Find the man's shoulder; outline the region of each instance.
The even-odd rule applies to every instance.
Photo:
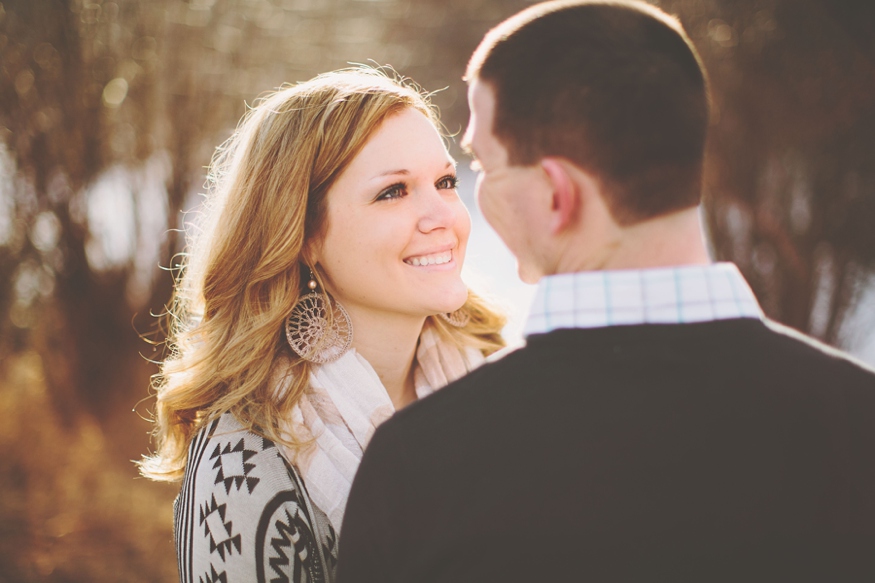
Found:
[[[398,412],[379,429],[407,436],[433,430],[437,424],[476,419],[488,421],[489,412],[495,407],[512,408],[517,403],[529,403],[532,390],[547,391],[557,382],[592,383],[620,376],[628,377],[631,364],[644,375],[652,363],[661,363],[660,370],[674,370],[678,376],[698,374],[688,371],[691,364],[707,362],[717,370],[734,371],[748,383],[767,383],[783,375],[822,391],[833,391],[836,387],[857,388],[875,394],[875,370],[850,355],[794,330],[771,321],[746,318],[741,319],[689,324],[618,326],[590,329],[562,329],[531,337],[526,344],[513,347],[489,359],[482,366],[444,388]],[[749,374],[739,374],[747,368]]]
[[[423,409],[437,406],[442,402],[471,396],[470,389],[480,387],[491,386],[499,383],[503,385],[510,380],[512,385],[517,378],[518,373],[531,370],[541,365],[546,356],[542,351],[521,342],[515,345],[509,346],[489,356],[483,364],[467,374],[426,398],[413,404],[420,405]]]
[[[447,423],[456,417],[470,418],[487,416],[489,410],[497,406],[510,407],[516,393],[528,391],[537,381],[540,372],[546,366],[551,366],[551,354],[540,346],[535,347],[520,343],[490,356],[484,364],[443,388],[397,412],[379,428],[378,432],[398,431],[405,432],[428,431],[431,423]]]
[[[875,390],[875,369],[845,351],[835,348],[785,325],[769,320],[764,321],[768,345],[773,348],[775,354],[793,360],[798,367],[821,369],[870,381]]]

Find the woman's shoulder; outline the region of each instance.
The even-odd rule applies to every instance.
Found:
[[[274,442],[242,427],[231,413],[227,413],[207,424],[195,435],[190,445],[186,473],[186,484],[189,477],[205,484],[211,484],[216,487],[223,487],[227,493],[244,490],[250,495],[255,495],[258,484],[264,480],[274,483],[274,488],[291,481],[285,460]]]
[[[336,554],[336,535],[324,515],[310,503],[306,490],[297,473],[272,441],[243,428],[231,414],[225,414],[202,428],[192,440],[185,477],[175,507],[177,548],[182,582],[219,580],[224,572],[227,580],[330,581]]]

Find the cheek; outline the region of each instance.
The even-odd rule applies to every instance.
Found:
[[[365,239],[367,233],[361,230],[361,221],[342,212],[334,212],[329,218],[328,227],[321,246],[321,257],[323,264],[332,279],[339,282],[350,269],[356,270],[370,258],[365,251],[370,247]]]
[[[476,187],[476,193],[477,205],[482,215],[489,221],[492,212],[493,200],[490,182],[481,175],[478,179]]]
[[[478,206],[482,214],[488,223],[494,226],[496,221],[500,221],[500,217],[504,214],[501,205],[497,205],[497,199],[494,185],[488,181],[484,180],[481,183],[481,187],[478,193]]]
[[[488,186],[483,173],[482,172],[477,175],[475,186],[475,197],[479,206],[482,207],[487,197],[487,190]]]

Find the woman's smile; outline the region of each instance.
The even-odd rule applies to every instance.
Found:
[[[452,249],[444,251],[438,251],[410,257],[404,259],[404,262],[411,266],[424,267],[455,267]]]

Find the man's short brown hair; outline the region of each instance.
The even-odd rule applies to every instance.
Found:
[[[466,80],[480,79],[495,92],[496,107],[492,131],[508,151],[511,165],[533,164],[545,156],[563,157],[596,176],[601,183],[610,209],[617,222],[628,224],[698,204],[700,198],[702,165],[709,114],[709,104],[706,75],[694,47],[676,19],[645,3],[626,0],[562,0],[536,4],[503,22],[487,34],[469,61]]]

